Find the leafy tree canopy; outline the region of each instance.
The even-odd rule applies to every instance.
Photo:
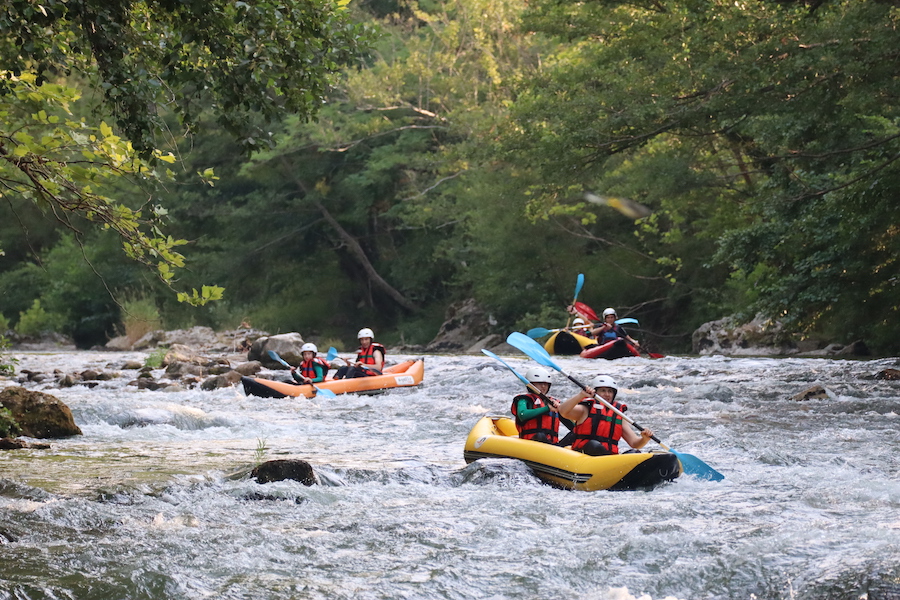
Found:
[[[0,58],[11,75],[31,72],[43,79],[54,79],[64,74],[93,75],[124,136],[145,154],[155,148],[154,135],[167,108],[177,113],[186,125],[194,124],[201,110],[209,110],[251,150],[268,141],[268,132],[260,122],[290,112],[306,117],[314,113],[328,90],[328,78],[353,57],[363,32],[345,8],[350,0],[289,0],[248,2],[228,0],[10,0],[0,14]]]
[[[190,130],[202,109],[210,111],[249,151],[269,142],[265,123],[288,112],[305,119],[314,114],[326,95],[330,76],[354,55],[364,31],[352,21],[345,7],[349,0],[258,2],[209,1],[11,0],[0,11],[0,110],[0,194],[14,211],[17,202],[32,202],[74,232],[85,223],[117,232],[129,257],[154,267],[162,281],[173,284],[175,269],[184,267],[184,257],[175,249],[187,243],[165,234],[161,226],[167,211],[152,197],[154,181],[172,174],[156,170],[155,164],[175,161],[174,155],[156,150],[155,138],[170,111]],[[91,118],[73,116],[73,106],[81,96],[71,82],[101,92],[104,101]],[[221,288],[208,286],[178,296],[197,305],[221,297]],[[136,203],[119,189],[114,198],[110,190],[123,178],[142,186],[145,197]],[[118,134],[102,117],[112,113]],[[206,170],[200,175],[211,183],[212,171]]]
[[[539,2],[525,20],[528,28],[559,40],[560,46],[527,83],[516,103],[505,146],[510,159],[542,175],[531,206],[536,214],[572,214],[594,219],[581,198],[584,191],[629,196],[653,208],[655,215],[640,222],[645,244],[674,279],[724,289],[722,280],[696,277],[706,268],[726,267],[734,289],[749,293],[731,306],[751,312],[760,310],[802,329],[828,326],[858,335],[896,321],[900,291],[895,275],[900,246],[893,189],[900,183],[900,81],[896,71],[900,14],[896,2],[838,0],[813,2],[702,0],[659,0],[636,2],[606,1],[581,3]]]

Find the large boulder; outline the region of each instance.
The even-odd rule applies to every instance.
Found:
[[[858,340],[846,345],[838,343],[828,344],[819,338],[794,336],[786,332],[780,322],[764,318],[758,314],[750,323],[739,323],[732,316],[706,323],[697,329],[692,336],[693,352],[700,355],[767,356],[790,355],[834,357],[856,356],[868,356],[870,352],[863,340]]]
[[[767,356],[797,354],[797,347],[789,335],[784,333],[781,322],[768,320],[759,315],[748,323],[738,323],[732,316],[703,324],[692,335],[693,353],[702,355],[723,354],[721,355]]]
[[[70,409],[62,402],[54,396],[40,392],[28,390],[22,387],[15,386],[4,389],[0,394],[0,405],[8,409],[20,427],[22,435],[37,438],[60,438],[83,434],[75,423]]]
[[[284,369],[284,366],[270,357],[268,352],[273,351],[290,364],[297,365],[302,361],[301,348],[305,341],[299,333],[293,332],[271,336],[261,337],[254,341],[247,355],[247,361],[258,361],[265,367],[271,369]]]
[[[477,305],[474,299],[470,299],[455,303],[448,308],[445,321],[441,326],[436,336],[427,346],[427,351],[436,353],[445,352],[458,352],[472,350],[479,341],[484,340],[491,333],[491,329],[497,324],[495,320]]]

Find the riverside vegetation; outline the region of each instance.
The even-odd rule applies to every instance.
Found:
[[[101,343],[148,314],[168,329],[200,324],[229,329],[244,321],[268,331],[303,331],[308,338],[351,339],[360,325],[373,326],[384,343],[423,343],[431,339],[453,301],[474,298],[501,331],[563,323],[576,273],[586,273],[583,301],[638,317],[654,343],[670,351],[686,350],[697,325],[728,315],[777,319],[791,332],[833,340],[863,339],[879,355],[900,351],[894,331],[900,305],[900,233],[893,197],[900,184],[900,83],[896,75],[899,10],[895,2],[667,0],[573,4],[516,1],[279,3],[186,2],[168,13],[150,3],[113,1],[82,16],[70,2],[20,3],[0,15],[0,53],[7,68],[0,84],[0,179],[3,183],[0,277],[3,316],[18,330],[62,329],[84,347]],[[639,213],[615,211],[626,199],[647,208]]]

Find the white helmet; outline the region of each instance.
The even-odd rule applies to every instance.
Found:
[[[301,347],[301,353],[308,351],[312,351],[315,355],[317,352],[317,347],[315,344],[311,343],[304,343]]]
[[[604,319],[605,317],[610,315],[617,316],[616,310],[612,308],[608,308],[603,311],[603,315]]]
[[[526,372],[525,377],[530,383],[551,383],[551,378],[549,372],[540,367],[532,367]]]
[[[593,379],[590,386],[596,390],[603,387],[610,388],[614,390],[614,398],[617,393],[619,389],[614,379],[607,375],[598,375]]]
[[[373,339],[374,339],[374,332],[369,328],[364,328],[358,331],[358,339],[364,338],[367,337]]]
[[[581,318],[575,318],[573,321],[573,325],[576,326],[581,325],[585,325],[585,321]]]

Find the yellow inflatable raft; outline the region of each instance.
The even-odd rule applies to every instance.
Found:
[[[585,347],[597,344],[596,340],[568,331],[558,331],[549,337],[544,346],[548,353],[552,355],[579,355]]]
[[[647,489],[666,481],[673,480],[682,474],[682,466],[675,454],[664,452],[635,452],[604,456],[591,456],[565,448],[534,441],[520,439],[513,420],[505,417],[483,417],[473,427],[466,441],[464,455],[466,462],[470,463],[482,458],[513,458],[525,462],[537,477],[556,487],[586,491]]]

